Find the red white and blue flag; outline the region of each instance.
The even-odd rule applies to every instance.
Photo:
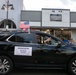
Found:
[[[29,21],[25,21],[27,22],[22,22],[20,23],[20,27],[21,29],[25,28],[29,28],[30,26],[29,25]]]
[[[20,27],[23,31],[27,31],[31,28],[30,27],[29,21],[24,21],[26,22],[22,22],[20,23]]]

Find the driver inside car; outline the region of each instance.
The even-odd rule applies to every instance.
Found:
[[[45,44],[50,44],[51,42],[51,37],[49,37],[45,40],[44,41]]]

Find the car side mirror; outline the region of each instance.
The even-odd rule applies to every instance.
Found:
[[[60,48],[62,44],[59,40],[58,43],[57,48]]]

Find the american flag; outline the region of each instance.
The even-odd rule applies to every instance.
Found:
[[[24,31],[28,31],[30,34],[30,26],[29,21],[24,21],[26,22],[21,22],[20,24],[20,28]]]
[[[31,27],[29,25],[29,21],[25,21],[27,22],[22,22],[20,23],[20,27],[21,29],[25,29]]]

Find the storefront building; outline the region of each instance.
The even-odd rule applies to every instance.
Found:
[[[39,30],[50,33],[59,38],[63,38],[61,39],[65,38],[68,39],[73,38],[76,42],[76,12],[71,12],[70,9],[53,9],[49,8],[51,9],[45,8],[44,8],[40,11],[34,11],[22,10],[21,13],[21,21],[25,21],[30,20],[30,23],[31,29],[35,30]]]
[[[21,29],[19,27],[20,22],[24,22],[29,20],[30,22],[30,26],[31,30],[38,30],[42,31],[47,32],[59,38],[66,38],[68,39],[73,38],[74,41],[76,41],[76,12],[71,12],[70,9],[58,9],[46,8],[42,8],[42,10],[40,11],[24,10],[23,9],[23,0],[1,0],[0,3],[0,30],[7,30],[5,29],[12,30],[17,30]],[[8,12],[6,9],[6,4],[7,2],[5,1],[9,1],[8,8]],[[4,10],[3,8],[4,6]]]

